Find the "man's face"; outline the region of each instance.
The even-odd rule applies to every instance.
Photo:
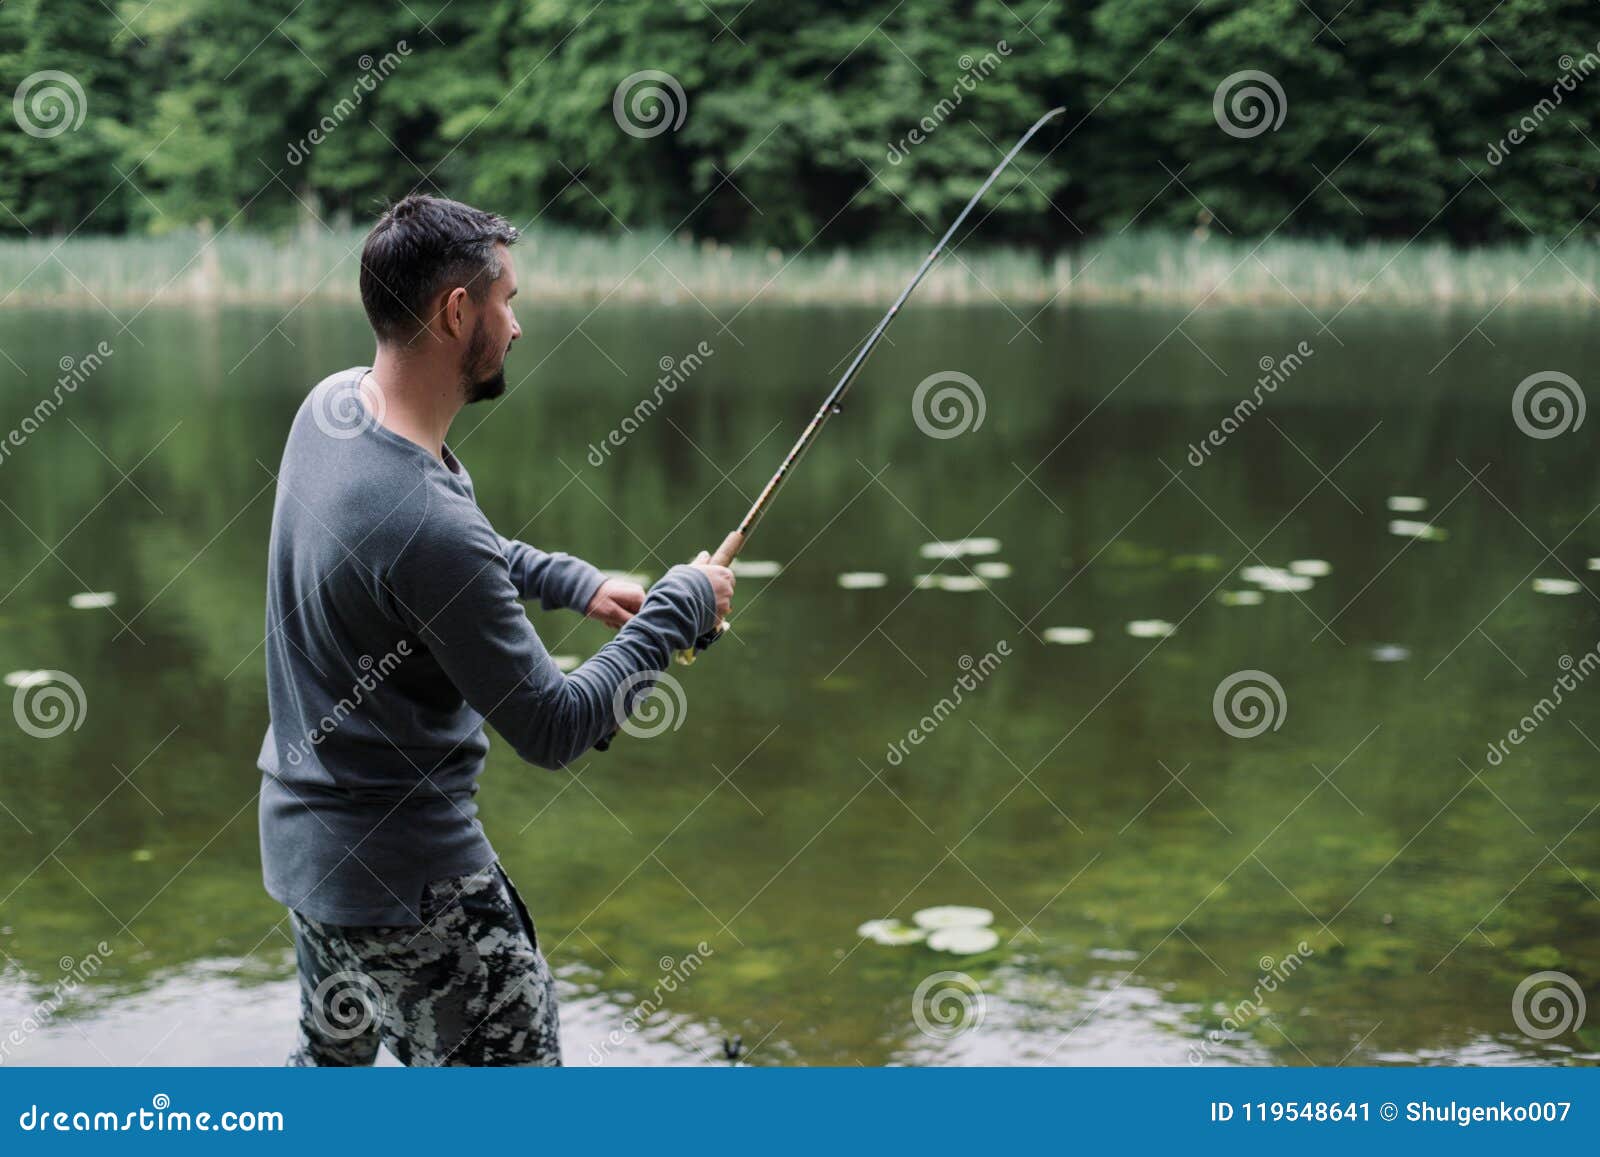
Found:
[[[506,246],[497,246],[502,268],[501,276],[491,285],[479,309],[473,330],[462,358],[461,374],[466,403],[472,403],[497,398],[507,390],[503,364],[512,344],[522,333],[511,308],[511,299],[517,294],[517,280],[513,261]]]

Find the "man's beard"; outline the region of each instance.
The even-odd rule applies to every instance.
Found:
[[[464,395],[467,404],[498,398],[505,393],[507,385],[504,373],[504,358],[490,351],[484,326],[481,319],[475,327],[462,361],[462,375]]]

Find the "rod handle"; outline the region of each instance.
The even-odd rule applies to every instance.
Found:
[[[745,534],[735,529],[728,534],[709,560],[713,565],[730,566],[744,545],[746,538]],[[693,662],[698,650],[692,647],[676,652],[675,659],[680,665],[687,665]],[[728,623],[724,619],[713,629],[712,638],[728,629]]]
[[[711,564],[728,567],[743,548],[746,536],[738,530],[731,531],[710,558]]]

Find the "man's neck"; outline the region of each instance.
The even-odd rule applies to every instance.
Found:
[[[464,404],[458,371],[438,364],[432,359],[421,357],[402,358],[380,345],[375,355],[371,371],[362,386],[367,405],[381,425],[427,450],[443,461],[443,445],[452,421]]]

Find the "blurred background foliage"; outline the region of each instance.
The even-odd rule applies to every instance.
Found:
[[[1429,236],[1462,244],[1592,232],[1600,85],[1587,78],[1600,27],[1588,0],[1392,3],[1387,0],[1159,0],[1071,3],[1066,0],[753,0],[282,0],[6,0],[0,7],[0,79],[9,93],[39,70],[68,72],[84,87],[88,110],[81,128],[42,140],[0,121],[0,234],[162,232],[202,223],[285,231],[310,220],[359,221],[416,186],[528,218],[587,229],[676,228],[703,238],[795,247],[826,229],[833,244],[924,238],[923,220],[946,220],[1024,126],[1055,103],[1068,109],[1048,162],[1015,169],[994,199],[986,235],[1050,249],[1125,228],[1216,229],[1238,237],[1284,232],[1345,240]],[[688,98],[682,127],[644,140],[622,133],[612,115],[612,96],[624,79],[647,68],[671,74]],[[1220,131],[1212,99],[1223,79],[1247,69],[1271,74],[1288,102],[1282,127],[1247,139]],[[365,56],[379,60],[405,42],[398,64],[299,165],[288,154],[359,85]],[[1486,155],[1526,115],[1538,126],[1496,166]],[[894,164],[889,150],[929,115],[942,123]],[[1000,61],[966,93],[963,59]],[[934,107],[958,90],[963,99],[947,120]]]

